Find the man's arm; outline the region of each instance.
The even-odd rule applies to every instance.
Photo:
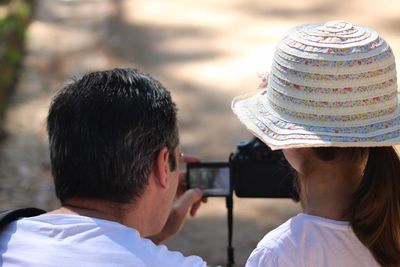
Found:
[[[185,221],[187,213],[189,212],[191,216],[194,216],[202,201],[203,197],[202,192],[198,189],[191,189],[186,191],[178,198],[175,201],[166,223],[163,228],[161,232],[155,235],[148,237],[150,239],[156,244],[160,244],[162,242],[166,240],[181,230]]]
[[[202,202],[207,202],[207,198],[204,198],[201,189],[191,189],[187,190],[186,179],[186,172],[182,171],[179,178],[180,179],[174,202],[170,213],[166,223],[163,228],[161,232],[155,235],[148,237],[150,239],[156,244],[159,244],[169,238],[173,235],[180,231],[183,226],[188,212],[193,217],[196,213]],[[180,159],[180,163],[198,162],[201,160],[197,157],[191,156],[182,156]]]

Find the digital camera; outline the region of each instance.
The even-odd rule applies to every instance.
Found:
[[[294,171],[284,157],[282,151],[273,151],[259,139],[254,137],[250,140],[240,142],[237,146],[236,151],[230,155],[229,162],[211,162],[187,163],[187,183],[189,188],[196,187],[202,189],[205,196],[229,196],[234,192],[238,197],[255,198],[290,198],[298,200]]]

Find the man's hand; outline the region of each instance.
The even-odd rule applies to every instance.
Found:
[[[196,213],[202,202],[207,202],[207,198],[203,198],[203,194],[200,189],[191,189],[187,190],[186,179],[185,180],[186,175],[185,171],[181,171],[179,177],[180,181],[177,189],[176,198],[174,201],[172,208],[166,223],[160,233],[156,235],[149,237],[154,243],[158,244],[166,240],[173,235],[180,231],[185,221],[188,211],[191,216],[195,216]],[[199,158],[191,156],[183,156],[179,159],[181,163],[196,162],[200,162]]]
[[[176,201],[180,201],[178,200],[187,190],[186,175],[186,171],[181,171],[179,175],[180,182],[179,183],[176,195],[177,198]],[[191,205],[190,210],[190,215],[193,217],[196,213],[201,204],[201,202],[205,203],[207,202],[207,198],[203,197],[201,200],[197,201]],[[187,156],[182,154],[180,158],[180,163],[189,163],[200,162],[200,158],[193,156]],[[198,191],[202,192],[199,190],[198,190]]]
[[[202,200],[202,192],[198,189],[190,189],[185,192],[182,196],[175,200],[173,206],[166,223],[160,233],[154,236],[150,237],[150,238],[154,243],[158,244],[166,240],[173,235],[180,231],[186,219],[186,215],[190,209],[191,216],[194,216]]]
[[[186,170],[182,171],[180,171],[179,176],[179,184],[177,190],[176,196],[179,198],[188,188],[187,189],[186,176]],[[181,154],[179,161],[181,164],[200,162],[200,158],[193,156],[188,156]]]

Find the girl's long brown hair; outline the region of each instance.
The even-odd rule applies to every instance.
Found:
[[[337,156],[343,156],[350,160],[356,160],[368,150],[369,154],[362,180],[356,191],[354,193],[352,202],[349,208],[349,218],[354,232],[359,239],[371,252],[379,264],[385,267],[396,267],[400,266],[400,162],[399,157],[393,147],[350,148],[334,148],[314,148],[315,153],[321,160],[331,160]]]

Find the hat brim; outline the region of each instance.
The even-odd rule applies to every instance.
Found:
[[[346,126],[345,122],[340,126],[322,126],[314,122],[297,122],[284,117],[275,112],[267,103],[260,100],[266,97],[263,91],[234,98],[231,106],[233,111],[248,130],[263,141],[273,150],[290,148],[309,147],[321,147],[325,146],[338,147],[360,147],[391,146],[400,144],[400,110],[398,107],[395,112],[385,117],[378,121],[368,122],[361,126]]]

